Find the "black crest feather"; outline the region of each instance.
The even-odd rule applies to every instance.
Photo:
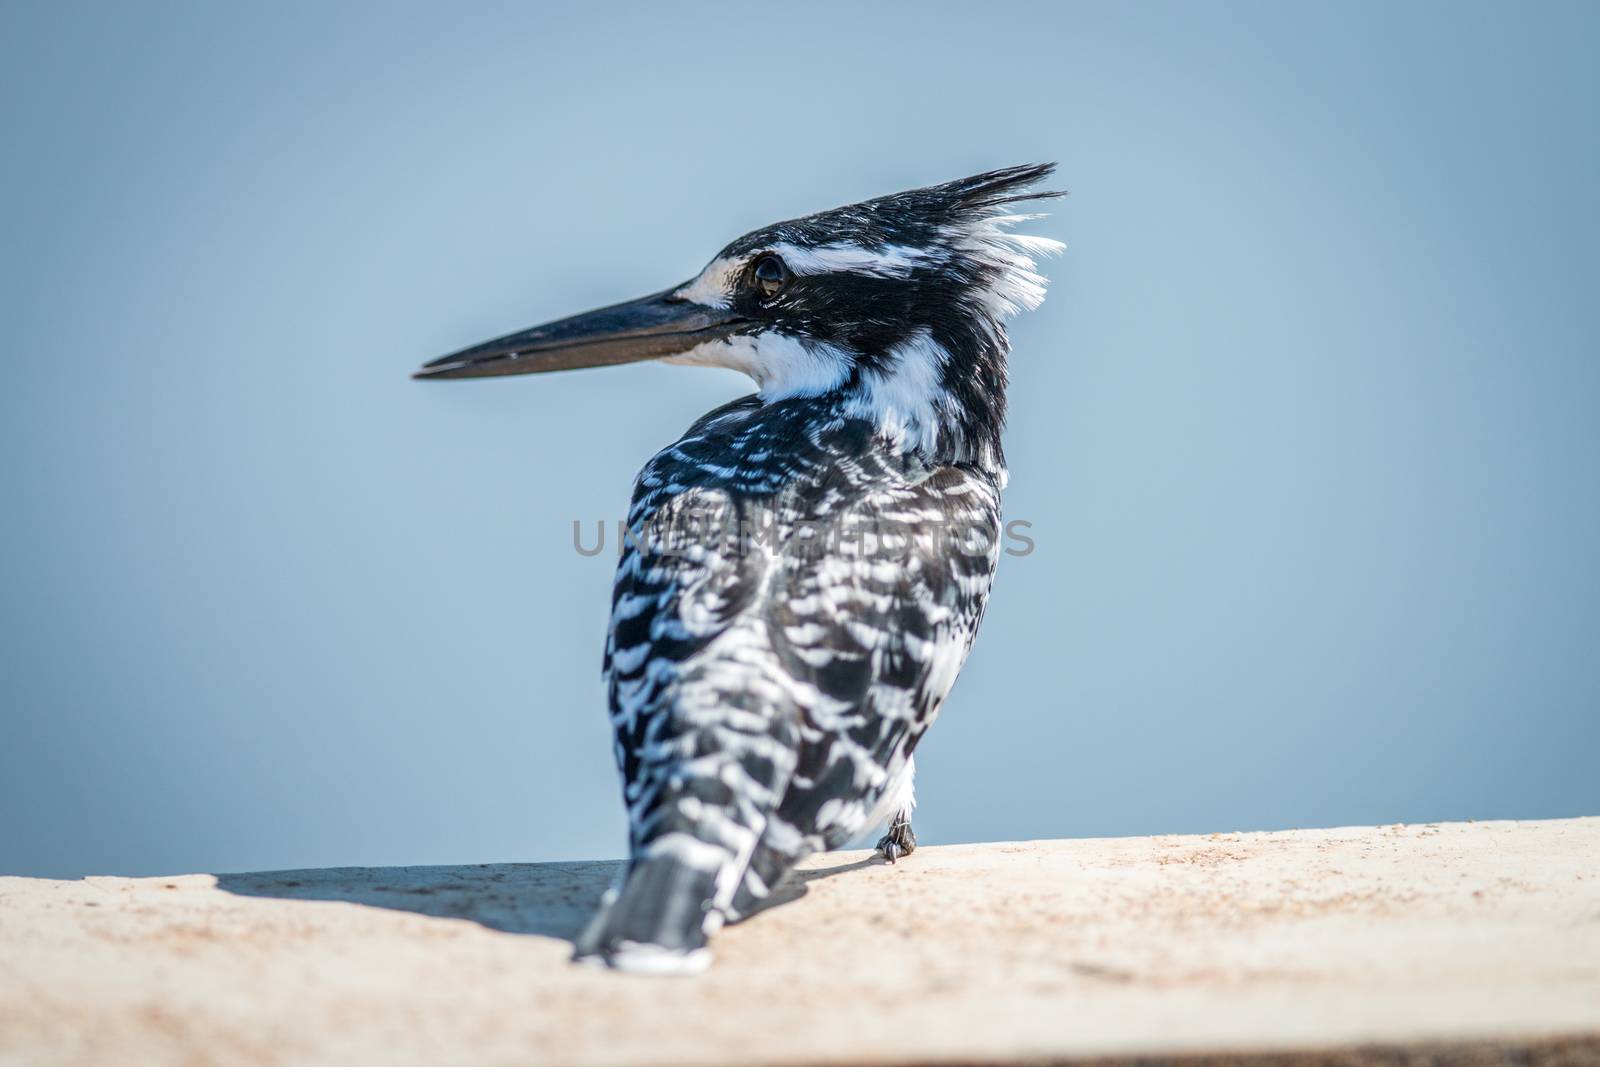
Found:
[[[982,209],[1017,202],[1066,196],[1064,191],[1033,190],[1031,187],[1051,176],[1057,164],[1048,162],[1013,166],[989,171],[929,188],[928,192],[941,193],[953,199],[962,207],[970,209]]]
[[[953,223],[970,222],[1006,204],[1065,196],[1061,191],[1033,191],[1030,187],[1054,173],[1055,163],[1033,163],[998,169],[940,184],[900,192],[774,224],[741,237],[722,250],[723,256],[747,253],[775,241],[786,241],[808,247],[839,241],[853,242],[867,248],[880,248],[889,244],[924,246],[936,240],[939,229]]]

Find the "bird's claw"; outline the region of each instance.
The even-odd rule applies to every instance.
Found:
[[[877,843],[876,848],[879,854],[890,864],[895,864],[900,857],[911,854],[916,848],[916,839],[909,820],[903,817],[897,817],[891,824],[888,831]]]

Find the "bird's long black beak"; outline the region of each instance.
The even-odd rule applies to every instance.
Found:
[[[671,289],[651,296],[581,314],[492,340],[429,362],[412,377],[427,380],[525,374],[628,363],[672,356],[733,333],[740,321],[734,314],[672,297]]]

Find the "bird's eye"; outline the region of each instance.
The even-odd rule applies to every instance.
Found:
[[[763,256],[755,262],[752,271],[753,284],[765,300],[776,296],[788,278],[788,271],[784,263],[778,256],[769,254]]]

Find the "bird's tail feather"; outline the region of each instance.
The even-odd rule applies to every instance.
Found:
[[[695,841],[696,848],[687,856],[680,850],[649,849],[629,865],[619,886],[608,892],[597,915],[577,941],[575,959],[594,960],[620,970],[659,974],[690,974],[702,972],[710,962],[707,935],[721,925],[722,913],[716,906],[720,871],[733,858],[717,846]]]

